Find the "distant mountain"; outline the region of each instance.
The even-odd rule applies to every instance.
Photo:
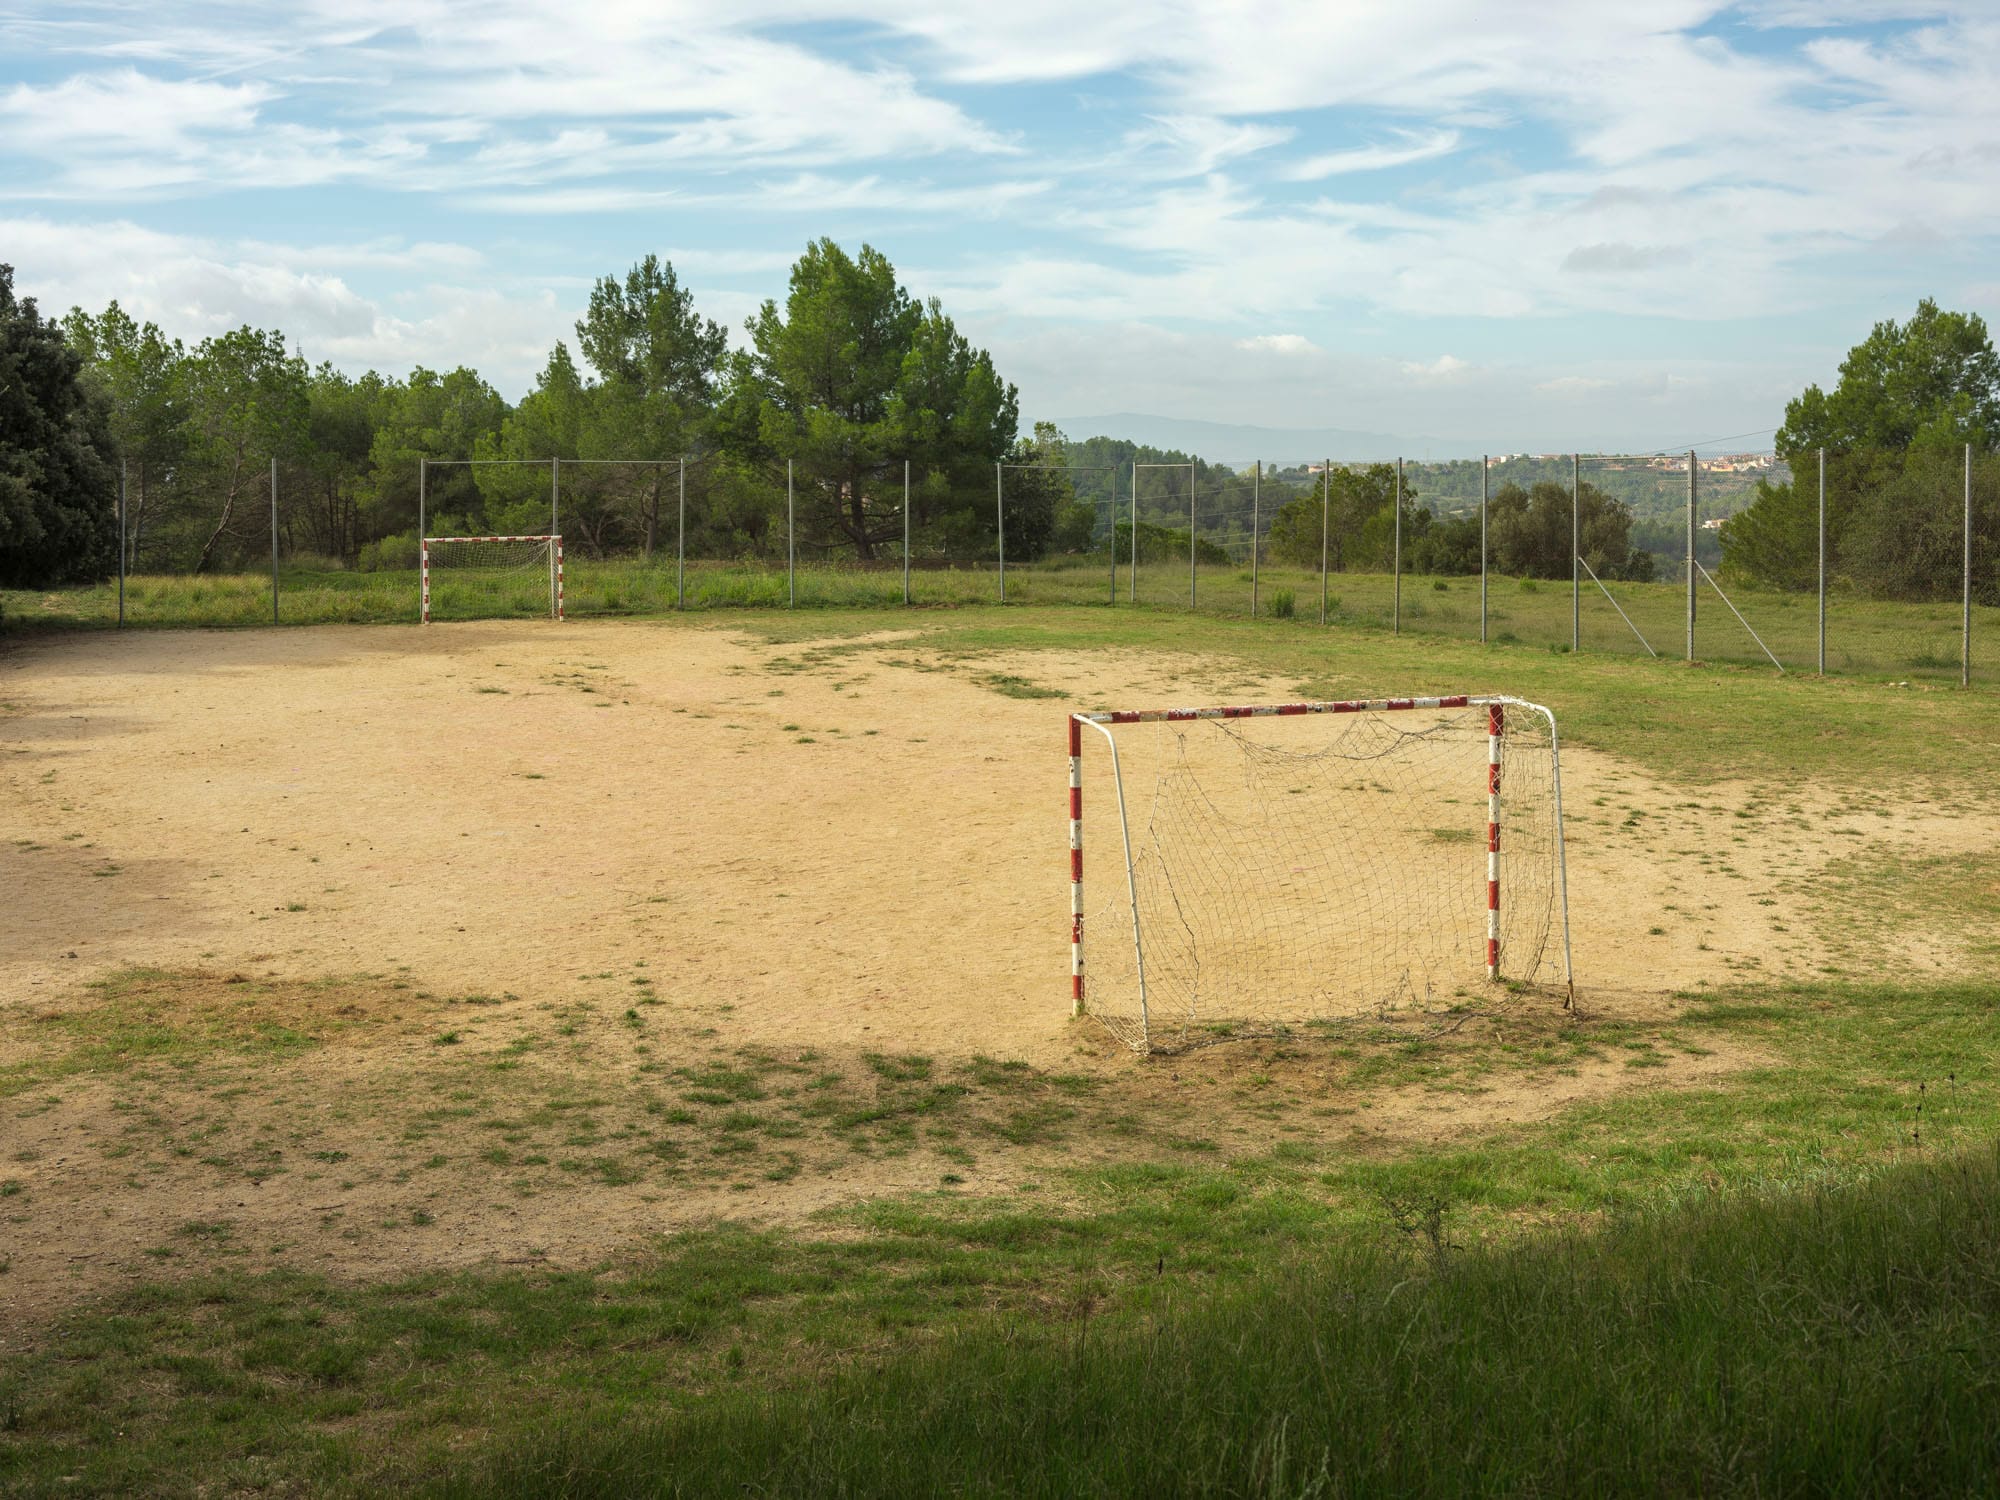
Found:
[[[1280,464],[1395,458],[1478,458],[1481,449],[1469,443],[1335,428],[1276,428],[1134,413],[1055,418],[1055,425],[1069,438],[1079,440],[1095,436],[1122,438],[1147,446],[1189,452],[1211,463],[1240,467],[1259,459]]]

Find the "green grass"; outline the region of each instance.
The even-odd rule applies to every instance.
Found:
[[[1960,617],[1957,603],[1903,604],[1840,594],[1829,604],[1828,667],[1838,673],[1948,681],[1958,676]],[[803,564],[789,587],[782,565],[694,561],[686,571],[685,607],[691,610],[882,609],[902,604],[901,569]],[[1391,575],[1343,573],[1332,581],[1327,617],[1335,626],[1477,640],[1481,631],[1478,579],[1404,576],[1398,614],[1396,581]],[[272,620],[269,574],[135,577],[127,581],[127,621],[138,626],[256,626]],[[414,572],[293,572],[281,573],[281,617],[286,624],[415,622],[417,582]],[[677,610],[676,574],[672,561],[570,557],[566,565],[566,613],[572,618],[658,616]],[[1489,582],[1488,631],[1494,641],[1539,651],[1571,643],[1571,598],[1566,584],[1495,577]],[[1735,603],[1773,652],[1793,671],[1814,671],[1817,651],[1816,604],[1811,596],[1731,590]],[[41,592],[0,591],[0,628],[9,632],[106,624],[116,620],[115,584]],[[1105,606],[1111,603],[1109,576],[1101,562],[1068,559],[1007,569],[1007,606]],[[470,616],[531,619],[547,613],[547,591],[504,577],[488,580],[449,578],[434,583],[434,611],[441,620]],[[1655,651],[1672,659],[1685,654],[1685,589],[1679,584],[1612,584],[1610,590]],[[911,603],[920,607],[998,605],[998,573],[990,563],[912,572]],[[1769,667],[1763,652],[1706,583],[1698,598],[1696,655],[1703,660]],[[1183,567],[1163,563],[1120,572],[1117,606],[1183,611],[1189,607],[1188,577]],[[1273,629],[1288,624],[1283,601],[1291,600],[1297,624],[1318,624],[1322,589],[1316,573],[1272,566],[1262,571],[1263,608]],[[1587,579],[1579,608],[1581,644],[1586,651],[1643,656],[1646,648]],[[1194,606],[1206,615],[1248,617],[1251,601],[1248,569],[1217,567],[1195,577]],[[1987,682],[2000,675],[2000,609],[1975,606],[1973,668]]]
[[[1870,1183],[1702,1202],[1503,1248],[1459,1245],[1432,1202],[1388,1204],[1406,1246],[1344,1246],[1274,1262],[1263,1285],[1222,1294],[1178,1285],[1139,1319],[1102,1318],[1088,1295],[1038,1325],[970,1328],[799,1392],[724,1391],[692,1410],[615,1427],[563,1417],[430,1491],[437,1496],[928,1495],[1006,1496],[1719,1493],[1850,1495],[1989,1492],[1994,1478],[2000,1292],[1991,1257],[2000,1240],[2000,1160],[1989,1149],[1952,1162],[1900,1169]]]
[[[672,1237],[588,1273],[518,1268],[355,1282],[287,1268],[256,1270],[240,1217],[190,1217],[158,1246],[165,1279],[80,1306],[0,1357],[0,1489],[21,1494],[173,1493],[186,1485],[366,1492],[428,1479],[456,1493],[629,1493],[639,1470],[702,1494],[751,1479],[773,1491],[933,1492],[953,1465],[981,1492],[1299,1491],[1325,1457],[1343,1487],[1451,1489],[1488,1465],[1503,1489],[1626,1486],[1651,1463],[1667,1489],[1894,1487],[1921,1454],[1947,1479],[1974,1456],[1962,1402],[1991,1399],[1992,1169],[1949,1163],[2000,1135],[2000,1071],[1990,1045],[2000,990],[1822,985],[1744,988],[1696,1001],[1669,1024],[1497,1016],[1493,1035],[1416,1035],[1372,1023],[1099,1077],[1054,1073],[1002,1059],[867,1053],[847,1063],[747,1051],[658,1073],[675,1104],[648,1113],[646,1083],[621,1103],[622,1057],[496,1075],[471,1045],[428,1052],[425,1087],[374,1089],[355,1118],[406,1131],[408,1157],[474,1170],[473,1138],[496,1185],[526,1169],[643,1189],[742,1138],[779,1174],[833,1151],[933,1152],[940,1188],[862,1203],[795,1233],[722,1226]],[[1712,1083],[1619,1094],[1440,1144],[1367,1135],[1370,1104],[1399,1090],[1467,1093],[1635,1059],[1721,1055],[1740,1062]],[[256,1078],[296,1108],[315,1096],[208,1018],[192,1029],[212,1073],[142,1049],[92,1073],[139,1089],[155,1135],[180,1079],[209,1109]],[[1016,1161],[1025,1175],[1007,1194],[958,1190],[961,1159]],[[140,999],[114,990],[96,1021],[77,1020],[62,1045],[87,1050]],[[626,1108],[684,1157],[632,1150]],[[1280,1423],[1299,1469],[1286,1478],[1265,1466]],[[0,1212],[34,1217],[36,1194],[21,1192]],[[38,1090],[78,1076],[58,1065],[36,1072]]]

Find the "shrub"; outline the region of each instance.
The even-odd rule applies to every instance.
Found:
[[[1289,589],[1274,590],[1270,596],[1267,607],[1268,613],[1275,618],[1290,619],[1295,616],[1296,603],[1294,590]]]

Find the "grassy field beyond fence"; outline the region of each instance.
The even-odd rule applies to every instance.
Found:
[[[879,608],[903,602],[900,565],[801,564],[789,585],[784,565],[694,561],[680,575],[672,558],[596,560],[572,555],[566,562],[565,609],[571,618],[654,616],[687,609]],[[1100,557],[1007,567],[1006,604],[1189,610],[1226,617],[1251,614],[1253,577],[1246,566],[1203,566],[1191,581],[1185,562],[1119,569],[1114,599],[1110,571]],[[1842,592],[1829,599],[1827,662],[1829,672],[1945,680],[1959,676],[1962,607],[1955,601],[1907,603],[1866,599]],[[1399,594],[1392,575],[1340,573],[1325,580],[1328,624],[1477,640],[1482,626],[1479,578],[1405,575]],[[1816,670],[1819,628],[1814,596],[1730,589],[1730,600],[1749,626],[1704,582],[1697,595],[1696,655],[1700,660],[1768,664],[1764,646],[1791,672]],[[241,627],[272,622],[270,575],[136,576],[126,582],[126,622],[137,627]],[[1686,653],[1685,585],[1609,583],[1617,608],[1586,578],[1577,611],[1577,636],[1583,650],[1680,658]],[[279,621],[288,624],[415,622],[419,589],[415,571],[291,570],[280,572]],[[1487,580],[1487,635],[1496,645],[1565,651],[1573,639],[1569,583],[1494,577]],[[106,626],[118,620],[116,583],[48,591],[0,591],[0,632]],[[910,574],[910,603],[924,607],[998,605],[1000,571],[989,563],[915,567]],[[1266,566],[1258,578],[1256,614],[1317,627],[1323,583],[1318,573]],[[461,613],[535,615],[546,610],[546,595],[530,578],[513,583],[501,602],[458,607],[449,575],[433,579],[434,607],[441,622]],[[2000,681],[2000,609],[1974,606],[1972,667],[1975,680]]]

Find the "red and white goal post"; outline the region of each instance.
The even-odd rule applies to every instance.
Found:
[[[1471,997],[1476,981],[1572,987],[1558,739],[1554,715],[1545,707],[1507,696],[1455,696],[1072,714],[1068,722],[1072,1004],[1142,1052],[1402,1007],[1443,1008]],[[1103,736],[1108,749],[1093,797],[1115,805],[1126,878],[1087,911],[1084,869],[1085,729]],[[1113,936],[1095,951],[1087,990],[1084,934],[1108,919]]]
[[[546,577],[547,611],[552,620],[564,620],[564,573],[562,536],[554,534],[524,536],[426,537],[421,540],[420,573],[420,622],[427,624],[434,618],[433,572],[440,572],[446,602],[466,616],[524,614],[528,603],[537,614],[541,609],[541,578]]]

